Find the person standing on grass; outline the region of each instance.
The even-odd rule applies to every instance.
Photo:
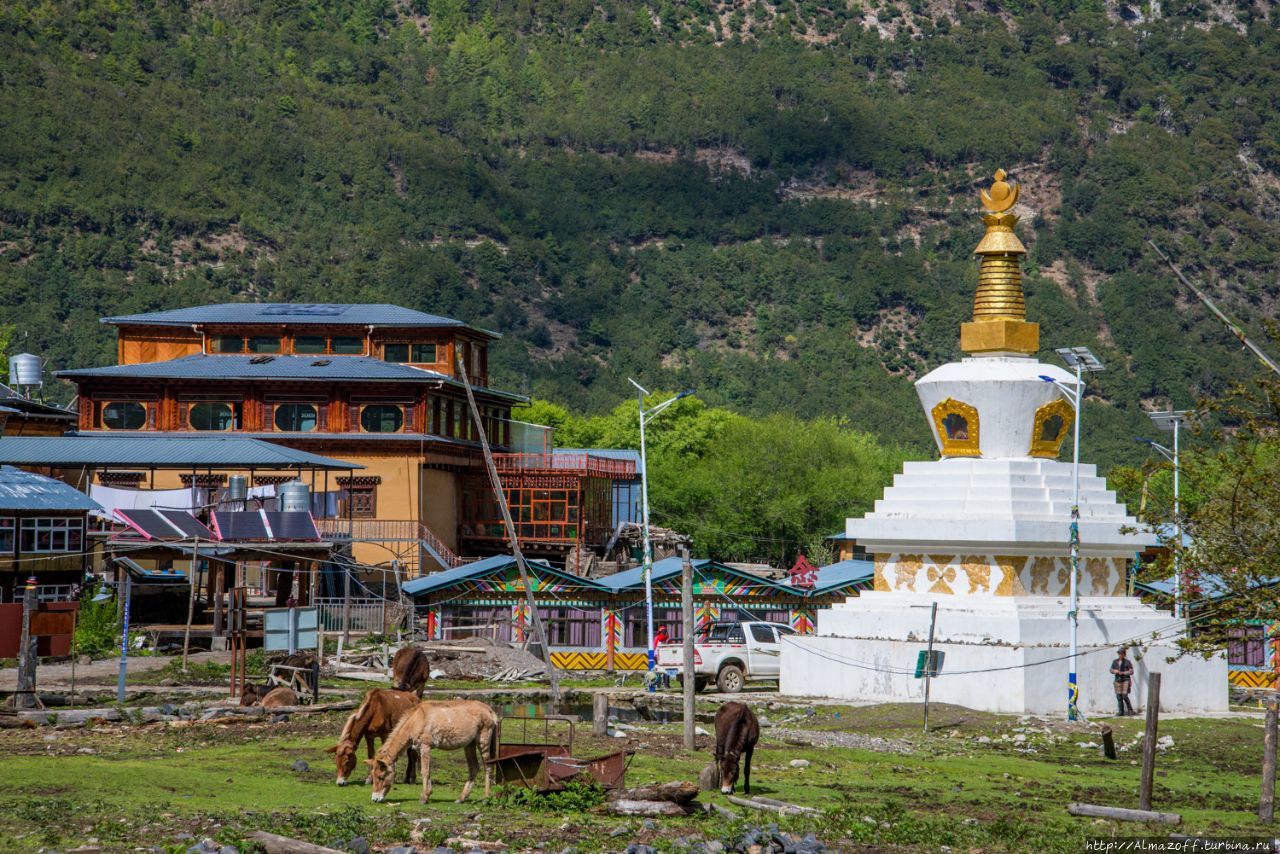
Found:
[[[1127,658],[1126,648],[1120,648],[1117,652],[1117,658],[1112,662],[1110,670],[1114,677],[1114,684],[1119,716],[1136,715],[1135,711],[1129,700],[1133,673],[1133,665]]]

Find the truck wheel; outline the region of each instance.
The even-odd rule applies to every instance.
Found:
[[[735,665],[726,665],[719,672],[716,682],[718,690],[723,693],[739,693],[744,685],[744,676],[741,668]]]

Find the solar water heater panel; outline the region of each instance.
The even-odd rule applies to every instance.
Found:
[[[268,523],[275,539],[280,540],[303,541],[318,541],[320,537],[313,518],[309,512],[275,512],[267,511]]]
[[[270,536],[262,517],[258,511],[214,511],[214,525],[220,538],[225,541],[269,540]]]
[[[166,520],[179,529],[184,537],[211,540],[217,539],[214,532],[207,527],[187,511],[177,510],[163,510],[159,512]]]
[[[148,509],[117,509],[115,512],[118,517],[148,540],[177,540],[183,537],[182,531],[176,528],[157,510]]]

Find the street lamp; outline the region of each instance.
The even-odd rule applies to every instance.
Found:
[[[1069,391],[1053,377],[1041,376],[1042,380],[1053,383],[1066,395],[1074,410],[1073,429],[1073,495],[1069,538],[1070,544],[1070,605],[1068,615],[1070,622],[1070,667],[1068,677],[1068,720],[1077,720],[1079,702],[1076,666],[1078,645],[1078,605],[1080,488],[1079,483],[1079,443],[1084,387],[1083,373],[1103,371],[1104,367],[1100,360],[1086,347],[1057,348],[1055,351],[1069,368],[1075,368],[1075,390]]]
[[[127,672],[128,638],[130,615],[131,579],[127,572],[120,587],[120,593],[122,597],[123,615],[117,693],[117,702],[123,704],[125,700],[125,688]],[[105,601],[112,597],[105,587],[92,597],[92,601],[98,602]]]
[[[1180,508],[1180,473],[1179,448],[1180,426],[1193,412],[1189,410],[1171,410],[1162,412],[1152,412],[1148,414],[1157,429],[1173,433],[1173,445],[1172,449],[1151,440],[1139,438],[1139,441],[1155,449],[1173,464],[1174,478],[1174,515],[1176,528],[1174,552],[1174,568],[1175,584],[1174,617],[1183,617],[1185,610],[1183,599],[1183,580],[1181,568],[1181,556],[1183,530]]]
[[[655,668],[652,583],[651,581],[653,558],[650,528],[649,500],[647,486],[647,465],[645,427],[650,420],[679,400],[695,393],[692,389],[686,390],[648,410],[644,409],[644,399],[650,393],[632,379],[628,381],[637,389],[640,427],[642,496],[643,508],[643,574],[645,590],[648,671],[652,672]],[[656,692],[656,680],[649,679],[649,692]]]

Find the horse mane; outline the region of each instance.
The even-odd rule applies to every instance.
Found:
[[[367,691],[357,709],[350,715],[346,721],[339,737],[339,742],[348,740],[352,740],[351,733],[357,721],[366,718],[369,710],[369,705],[374,692],[379,689],[374,688]]]
[[[419,705],[403,716],[383,742],[376,755],[376,759],[384,761],[389,765],[393,765],[408,747],[414,736],[422,729],[427,706]]]

